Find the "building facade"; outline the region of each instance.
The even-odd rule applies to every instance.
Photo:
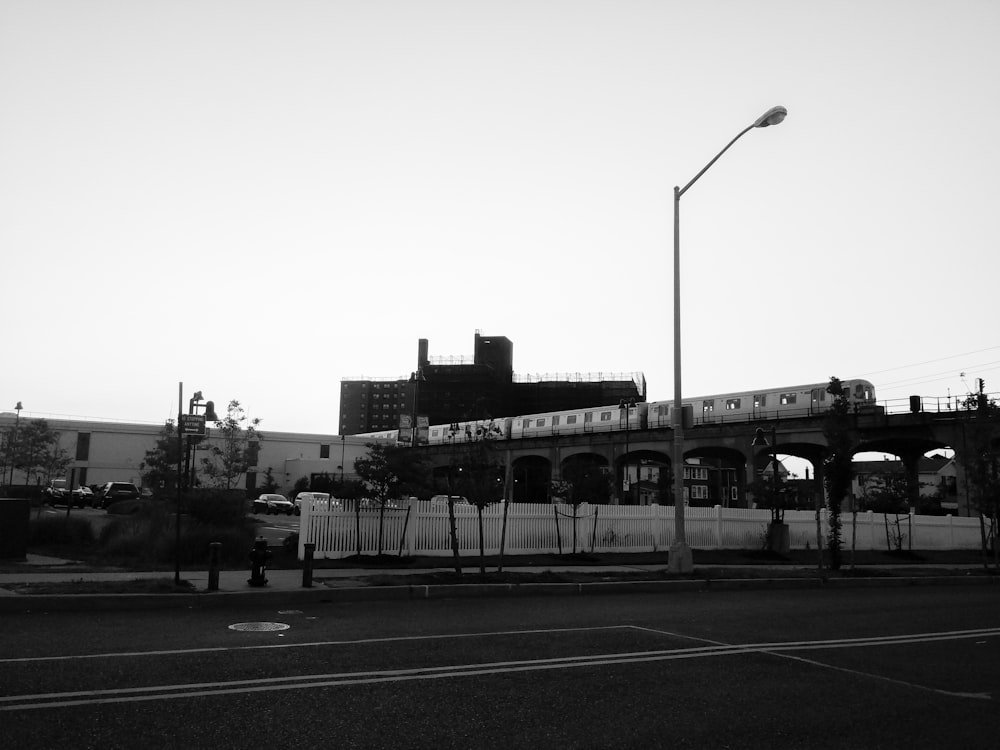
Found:
[[[346,379],[341,382],[339,432],[346,435],[397,429],[401,418],[426,417],[429,424],[447,424],[460,421],[574,409],[606,404],[617,404],[622,400],[646,401],[646,384],[643,374],[585,373],[537,376],[516,375],[513,370],[513,343],[504,336],[485,336],[475,332],[473,359],[456,357],[430,358],[428,339],[419,339],[417,367],[408,378],[386,379]]]
[[[57,419],[45,419],[49,427],[59,433],[59,447],[71,461],[60,477],[44,476],[42,472],[16,467],[6,453],[0,457],[4,471],[0,485],[46,485],[49,479],[64,478],[74,487],[81,485],[99,485],[111,481],[129,482],[141,487],[149,485],[145,482],[147,452],[153,451],[164,434],[164,425]],[[269,475],[282,493],[288,493],[300,479],[325,473],[336,479],[358,479],[353,462],[368,455],[367,444],[373,440],[345,436],[265,431],[261,440],[250,447],[257,463],[238,478],[239,486],[251,494],[265,482],[264,475]],[[202,459],[210,456],[209,450],[217,439],[209,427],[208,436],[191,451],[195,480]],[[0,417],[0,433],[9,436],[32,420],[22,416],[17,421],[14,414],[2,413]],[[162,486],[148,486],[154,495],[164,490]]]

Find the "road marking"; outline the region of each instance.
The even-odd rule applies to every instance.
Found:
[[[763,653],[863,677],[876,679],[907,687],[955,697],[991,700],[989,693],[960,693],[940,690],[921,685],[826,664],[783,652],[808,649],[859,647],[967,639],[985,636],[1000,636],[1000,628],[908,635],[784,643],[728,644],[637,626],[613,626],[634,629],[705,642],[709,645],[687,648],[460,665],[311,675],[101,690],[48,693],[0,697],[0,711],[16,711],[43,708],[166,700],[285,690],[318,688],[503,674],[534,671]],[[445,635],[394,639],[372,639],[362,642],[450,637]],[[578,630],[603,630],[615,628],[582,628]],[[514,631],[518,633],[549,632],[553,631]]]
[[[817,641],[800,641],[781,644],[744,644],[745,647],[754,651],[827,669],[953,697],[992,700],[991,693],[976,693],[954,692],[897,679],[873,673],[860,671],[794,655],[783,652],[798,650],[822,650],[935,642],[1000,635],[1000,628],[983,629],[903,635]],[[722,646],[727,645],[722,642],[637,626],[637,629],[679,638],[684,638]],[[978,645],[986,641],[975,641]]]
[[[124,658],[230,652],[273,649],[360,645],[386,643],[506,636],[528,635],[634,629],[634,626],[624,625],[504,631],[492,631],[468,633],[420,635],[307,642],[299,643],[273,643],[239,646],[227,646],[130,652],[119,652],[66,655],[0,658],[0,664],[115,658]]]

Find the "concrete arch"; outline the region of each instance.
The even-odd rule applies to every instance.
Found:
[[[550,497],[552,470],[552,463],[547,457],[534,454],[516,457],[511,462],[511,471],[510,482],[511,486],[510,499],[514,502],[548,502]]]

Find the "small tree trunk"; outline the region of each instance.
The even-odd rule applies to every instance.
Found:
[[[449,495],[448,502],[449,522],[451,542],[452,546],[454,567],[456,574],[460,576],[462,572],[457,534],[457,527],[454,508],[454,502],[450,493]]]
[[[817,496],[815,503],[815,519],[818,562],[818,570],[822,571],[824,567],[823,554],[823,540],[821,524],[821,510],[822,506],[821,497]]]
[[[477,503],[478,522],[479,532],[480,569],[480,573],[481,577],[485,577],[486,574],[485,563],[484,532],[483,521],[483,506]]]
[[[385,499],[380,499],[379,516],[379,523],[377,545],[377,555],[381,557],[383,550],[383,535],[384,525],[385,503]]]

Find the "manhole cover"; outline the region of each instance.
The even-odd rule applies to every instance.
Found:
[[[291,628],[288,624],[273,622],[246,622],[242,623],[236,623],[227,627],[232,630],[246,632],[264,632],[285,630]]]

